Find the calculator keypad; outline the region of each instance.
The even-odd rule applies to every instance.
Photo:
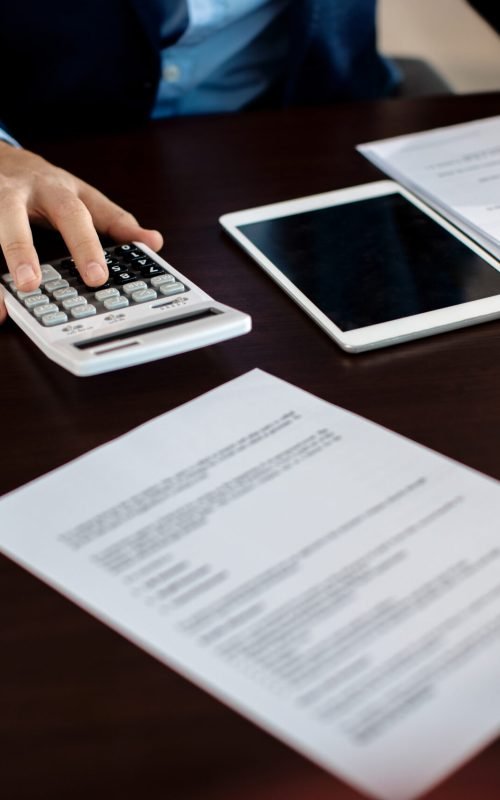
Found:
[[[71,318],[77,320],[111,311],[152,301],[159,297],[175,295],[188,291],[187,287],[134,244],[125,244],[104,249],[104,253],[109,272],[108,282],[100,287],[89,287],[85,285],[78,272],[72,259],[67,257],[42,266],[41,288],[28,292],[16,291],[12,278],[9,274],[2,276],[2,281],[39,323],[47,327],[65,323]]]

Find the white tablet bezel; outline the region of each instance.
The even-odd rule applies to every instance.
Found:
[[[352,353],[386,346],[482,322],[500,317],[500,295],[471,301],[440,309],[348,331],[342,331],[282,273],[280,269],[239,230],[239,226],[252,223],[376,197],[399,193],[498,271],[500,271],[500,264],[496,259],[403,187],[392,181],[384,180],[310,196],[226,214],[219,219],[223,227],[310,317],[345,350]]]

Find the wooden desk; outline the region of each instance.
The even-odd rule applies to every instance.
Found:
[[[0,332],[2,423],[0,492],[8,491],[155,416],[257,366],[493,476],[500,479],[500,321],[365,355],[348,356],[334,345],[217,226],[220,213],[378,179],[379,173],[352,149],[357,142],[500,113],[500,95],[388,101],[316,110],[159,122],[132,133],[36,145],[42,154],[96,185],[138,216],[144,225],[160,228],[166,236],[165,257],[222,301],[249,311],[255,325],[252,334],[217,346],[129,370],[91,378],[77,378],[48,362],[10,322]],[[121,797],[178,800],[356,800],[356,793],[167,669],[7,560],[0,559],[0,793],[7,800],[46,800]],[[493,745],[429,796],[434,800],[497,800],[500,792],[500,749]],[[45,246],[45,257],[62,254],[53,241]]]

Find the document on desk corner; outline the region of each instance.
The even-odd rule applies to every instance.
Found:
[[[500,487],[496,482],[257,369],[210,392],[0,499],[0,550],[119,632],[305,755],[372,797],[408,800],[430,788],[497,735],[500,722]]]
[[[500,115],[473,121],[363,144],[358,146],[359,151],[395,180],[400,182],[437,210],[500,260]]]

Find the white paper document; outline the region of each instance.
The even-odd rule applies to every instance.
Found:
[[[485,119],[359,145],[358,150],[386,173],[436,208],[485,248],[500,259],[500,116]]]
[[[498,734],[500,717],[500,484],[257,369],[141,427],[0,499],[0,550],[118,631],[330,771],[374,797],[402,800],[419,795]]]

